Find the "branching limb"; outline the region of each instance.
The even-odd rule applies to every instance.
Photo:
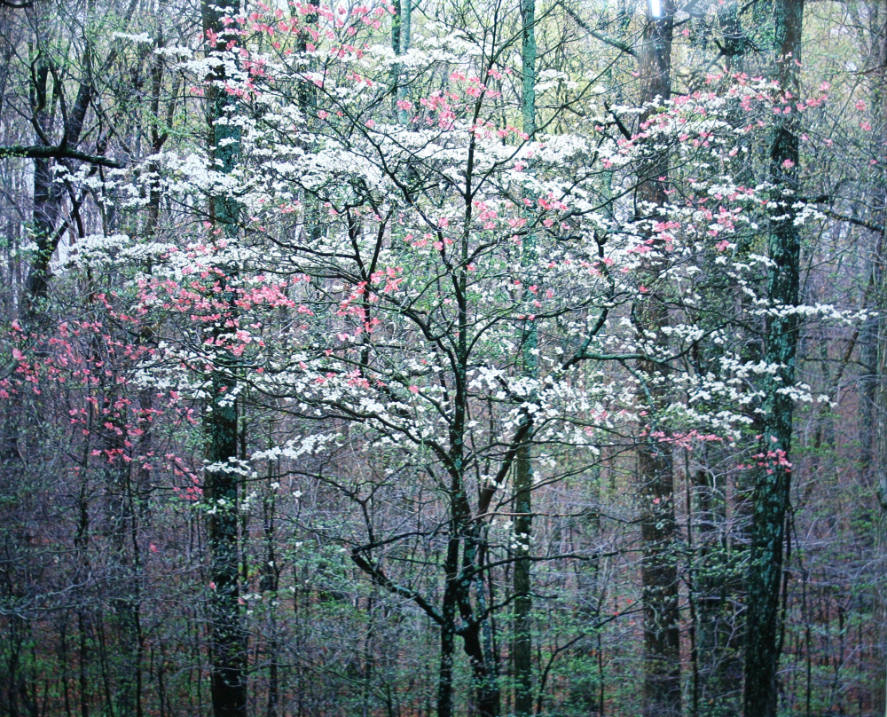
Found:
[[[123,168],[123,164],[111,158],[100,155],[95,155],[62,146],[30,145],[0,145],[0,159],[10,157],[20,157],[36,159],[71,159],[111,168]]]

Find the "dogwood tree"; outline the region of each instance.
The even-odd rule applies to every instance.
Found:
[[[709,89],[646,108],[609,107],[586,85],[574,86],[574,98],[598,109],[575,133],[528,136],[516,127],[521,96],[509,89],[508,41],[491,34],[432,33],[398,56],[372,36],[393,10],[381,5],[327,10],[306,5],[287,17],[280,11],[220,18],[230,38],[219,56],[227,64],[222,89],[243,106],[224,120],[239,129],[242,157],[222,172],[203,151],[158,156],[166,195],[181,204],[189,242],[150,247],[152,274],[139,279],[138,314],[175,311],[181,319],[148,373],[197,397],[210,395],[209,377],[229,373],[232,397],[277,406],[298,425],[291,440],[253,453],[240,469],[247,475],[265,461],[284,459],[296,474],[307,457],[349,450],[376,467],[377,479],[302,472],[335,485],[359,512],[401,479],[425,482],[438,497],[436,507],[379,523],[369,518],[337,537],[369,580],[412,602],[440,628],[438,711],[451,715],[453,664],[458,639],[470,661],[478,713],[497,714],[500,708],[499,663],[493,619],[513,598],[496,588],[497,576],[520,549],[500,526],[513,517],[508,486],[520,451],[531,444],[540,461],[535,490],[558,478],[566,454],[594,465],[602,446],[628,448],[653,440],[669,452],[709,441],[736,443],[753,420],[763,394],[752,376],[771,375],[775,365],[748,360],[730,338],[732,315],[711,321],[712,307],[701,302],[725,290],[722,281],[701,274],[702,261],[719,266],[750,299],[746,325],[757,332],[772,309],[760,282],[769,267],[767,256],[735,251],[740,241],[758,234],[769,189],[736,182],[749,159],[736,140],[765,130],[781,97],[779,87],[762,80],[711,77]],[[670,154],[675,174],[654,211],[633,211],[629,198],[651,151]],[[244,207],[239,236],[205,240],[202,212],[207,196],[226,196]],[[397,558],[416,539],[428,542],[433,573],[416,575]],[[519,359],[525,321],[536,323],[538,374],[526,375]],[[695,347],[707,342],[725,346],[716,371],[702,372],[692,359]],[[652,333],[636,318],[653,306],[669,323]],[[661,406],[657,384],[666,382],[674,402]],[[409,91],[406,96],[390,83],[394,65]],[[738,108],[749,116],[739,127],[726,117]],[[533,235],[533,266],[528,268],[524,242]],[[201,78],[205,65],[197,58],[185,66]],[[756,460],[777,465],[781,457],[764,452]],[[660,369],[638,374],[638,360]],[[800,220],[814,211],[800,206]]]
[[[727,473],[788,471],[786,450],[754,439],[768,400],[811,401],[810,391],[786,378],[781,362],[747,351],[779,316],[851,319],[829,307],[787,306],[766,293],[773,266],[761,239],[774,209],[771,184],[756,180],[755,145],[769,135],[775,111],[805,111],[824,97],[794,98],[766,79],[712,74],[700,90],[636,106],[614,105],[596,79],[543,70],[533,90],[559,98],[542,112],[536,133],[523,126],[518,9],[461,31],[426,21],[409,46],[393,52],[383,34],[396,8],[380,4],[350,7],[302,5],[228,13],[213,7],[203,30],[211,53],[175,48],[191,103],[213,100],[211,144],[192,136],[99,186],[126,213],[162,196],[166,229],[152,234],[101,233],[77,242],[66,269],[73,276],[105,267],[122,277],[123,290],[98,301],[130,336],[150,331],[149,345],[128,350],[132,385],[170,398],[211,437],[200,469],[192,476],[170,451],[182,504],[209,523],[212,561],[206,585],[213,633],[214,689],[233,714],[246,710],[245,627],[250,572],[238,564],[250,484],[266,474],[326,488],[342,503],[336,520],[312,529],[371,585],[435,626],[438,635],[437,714],[457,712],[460,649],[470,669],[472,710],[486,716],[503,711],[503,625],[522,594],[508,579],[518,565],[589,560],[528,539],[526,504],[514,503],[519,461],[533,455],[532,493],[541,497],[565,479],[650,453],[702,466],[705,446],[718,445]],[[625,521],[644,520],[655,530],[676,511],[670,490],[656,489],[632,495]],[[23,391],[43,380],[24,342],[11,354],[16,369],[3,390]],[[799,200],[791,209],[793,226],[820,220],[815,208]],[[246,435],[247,420],[261,413],[277,423],[267,435]],[[125,442],[91,458],[125,462]],[[674,539],[661,563],[678,566],[681,546]],[[557,114],[582,109],[567,132]],[[667,180],[649,176],[651,166],[668,166]],[[580,637],[601,625],[581,625]]]

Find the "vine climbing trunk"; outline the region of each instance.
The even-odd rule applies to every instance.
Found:
[[[205,421],[207,436],[205,497],[210,508],[208,519],[208,546],[210,555],[211,689],[214,717],[246,717],[246,641],[239,601],[238,476],[235,470],[238,454],[238,422],[236,402],[236,365],[221,354],[215,364],[209,381],[211,386]],[[236,8],[222,7],[208,0],[202,0],[201,7],[203,29],[209,57],[215,58],[209,78],[207,93],[212,155],[216,171],[231,173],[240,157],[240,134],[234,118],[233,100],[224,89],[227,76],[220,54],[225,51],[228,39],[222,17],[236,14]],[[210,216],[213,230],[219,229],[228,240],[236,235],[240,211],[237,202],[226,194],[210,197]],[[224,316],[210,331],[222,333]],[[227,281],[231,283],[234,267],[226,267]],[[235,306],[230,296],[229,307]]]
[[[657,415],[667,401],[666,386],[661,367],[653,361],[641,361],[640,368],[647,384],[647,399],[650,424],[647,428],[647,438],[638,448],[638,472],[642,550],[641,570],[643,610],[643,716],[648,717],[679,717],[681,713],[681,687],[678,582],[675,549],[677,529],[673,496],[674,491],[673,462],[670,447],[651,436],[664,428],[657,424]],[[671,93],[671,54],[674,8],[673,0],[649,1],[639,60],[645,118],[656,111],[656,103],[668,100]],[[668,157],[664,151],[650,147],[639,174],[636,196],[638,217],[652,222],[659,218],[660,210],[667,202]],[[660,261],[656,251],[647,267],[650,277],[648,293],[639,304],[638,317],[644,331],[660,334],[668,321],[667,304],[656,279]]]
[[[767,288],[768,300],[775,310],[768,313],[765,335],[764,360],[777,368],[765,384],[762,411],[762,461],[768,464],[757,474],[754,486],[750,560],[747,585],[745,674],[743,699],[745,717],[775,717],[777,710],[777,671],[781,646],[780,607],[787,511],[789,506],[791,468],[788,461],[791,449],[793,410],[792,398],[782,389],[794,383],[799,324],[797,314],[790,309],[798,304],[800,245],[793,204],[798,187],[798,166],[799,118],[796,112],[774,115],[771,141],[769,174],[774,193],[769,221],[768,248],[770,263]],[[803,0],[774,0],[772,6],[774,75],[789,105],[798,96]]]

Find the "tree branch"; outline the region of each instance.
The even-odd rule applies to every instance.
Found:
[[[370,576],[375,583],[392,593],[412,600],[433,620],[439,624],[443,624],[443,617],[423,596],[416,591],[393,582],[382,570],[361,555],[361,551],[366,550],[368,546],[360,546],[352,549],[351,554],[352,561],[361,569]]]
[[[99,155],[95,155],[62,146],[30,145],[0,145],[0,159],[11,157],[22,157],[36,159],[45,159],[52,158],[77,160],[100,166],[112,168],[122,168],[123,164],[111,158]]]
[[[883,225],[879,225],[857,217],[845,214],[830,208],[820,208],[819,210],[825,215],[830,218],[845,222],[868,229],[876,233],[883,234],[887,228]],[[826,195],[821,195],[808,200],[816,204],[823,204],[831,202],[833,197]]]
[[[584,30],[596,39],[636,58],[636,53],[634,49],[626,43],[616,38],[597,31],[580,18],[576,12],[569,7],[563,6],[564,11]]]

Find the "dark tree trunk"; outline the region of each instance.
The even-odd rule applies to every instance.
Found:
[[[532,535],[532,502],[533,470],[530,417],[522,419],[527,423],[526,438],[518,447],[514,471],[514,533],[516,546],[513,578],[514,600],[513,662],[514,668],[514,712],[517,717],[528,717],[533,711],[532,646],[532,612],[530,547]],[[535,87],[536,77],[535,0],[520,0],[522,31],[522,124],[524,133],[531,139],[535,139]],[[536,355],[537,347],[537,327],[534,319],[525,319],[521,334],[523,369],[525,377],[535,380],[538,374]],[[531,267],[536,261],[536,237],[529,233],[524,239],[522,258],[523,267]],[[536,283],[535,277],[526,276],[524,283],[528,287]],[[525,300],[529,306],[531,295],[527,292]]]
[[[642,554],[641,572],[643,609],[643,714],[647,717],[679,717],[681,713],[681,687],[678,582],[675,548],[677,525],[675,517],[672,455],[668,445],[649,438],[638,448],[638,468]],[[648,11],[641,51],[639,55],[643,103],[669,99],[671,90],[670,72],[674,6],[670,0],[662,0],[658,17],[652,15],[652,5]],[[652,151],[640,172],[637,199],[641,218],[650,218],[648,206],[662,206],[667,202],[666,183],[669,168],[667,154]],[[665,299],[654,291],[643,302],[638,314],[644,330],[657,332],[669,322]],[[668,399],[656,381],[650,395],[654,405],[649,406],[651,421],[655,425],[657,409]],[[655,379],[661,370],[655,363],[644,361],[641,367],[645,375]],[[647,268],[653,278],[658,268],[654,259]],[[663,430],[662,426],[650,425],[650,431]]]
[[[239,601],[238,476],[234,469],[238,456],[238,417],[234,396],[236,368],[233,361],[217,360],[211,380],[211,395],[205,420],[207,439],[206,458],[211,467],[206,470],[206,499],[213,508],[208,519],[208,545],[210,554],[211,688],[214,717],[246,717],[246,636],[241,624],[242,619]],[[207,93],[213,157],[222,173],[232,171],[240,155],[239,130],[230,123],[217,121],[229,117],[233,111],[232,100],[215,84],[225,80],[224,66],[220,63],[214,70]],[[227,39],[222,16],[235,13],[233,8],[223,8],[208,0],[201,3],[203,29],[207,39],[213,34],[217,39],[214,45],[207,45],[210,53],[224,50]],[[210,218],[230,237],[236,235],[240,209],[230,197],[211,197]],[[225,330],[219,324],[213,331]]]
[[[454,530],[449,537],[445,566],[446,579],[442,607],[442,623],[440,629],[440,647],[438,680],[437,713],[439,717],[452,717],[454,713],[453,698],[453,675],[456,629],[455,624],[457,608],[457,595],[459,540]]]
[[[64,188],[59,182],[54,181],[53,160],[46,158],[34,158],[32,227],[36,250],[25,281],[25,292],[22,300],[23,318],[29,324],[36,318],[39,303],[45,298],[48,287],[50,261],[58,245],[62,232],[58,225],[64,198]],[[39,61],[33,74],[31,99],[33,112],[32,123],[36,129],[35,143],[39,146],[49,145],[53,143],[52,108],[56,95],[65,91],[56,85],[57,81],[50,63]],[[91,43],[87,42],[83,57],[85,77],[79,86],[77,95],[70,114],[66,115],[60,145],[73,151],[79,142],[88,110],[94,93],[91,78]],[[50,77],[54,86],[51,94],[49,88]]]
[[[783,568],[786,516],[790,495],[790,467],[786,464],[791,452],[793,402],[781,389],[794,383],[799,320],[795,314],[776,313],[767,319],[764,361],[779,367],[777,373],[766,382],[763,408],[761,453],[769,457],[767,466],[757,475],[753,495],[753,511],[746,614],[746,643],[744,689],[744,712],[747,717],[775,717],[777,709],[777,671],[781,646],[779,613]],[[770,218],[768,248],[772,265],[768,278],[768,300],[778,306],[796,306],[799,298],[799,270],[800,248],[798,230],[794,223],[793,196],[798,186],[798,146],[799,124],[797,113],[775,116],[770,154],[770,180],[774,187],[774,199],[778,204]],[[775,0],[773,4],[773,35],[776,77],[782,89],[797,97],[798,76],[796,64],[800,59],[803,0]]]
[[[63,193],[60,184],[52,182],[52,160],[45,158],[34,159],[32,229],[36,246],[36,252],[26,278],[23,302],[24,315],[30,324],[36,312],[36,305],[46,294],[50,260],[58,240],[55,231],[60,212]],[[36,142],[43,145],[52,134],[49,89],[50,67],[45,63],[40,63],[33,75],[32,86],[33,122],[37,131]]]
[[[246,717],[246,638],[242,628],[239,601],[239,550],[237,513],[238,497],[238,478],[227,468],[207,471],[206,498],[215,508],[209,518],[209,547],[211,559],[210,575],[212,582],[210,599],[212,679],[211,680],[213,709],[215,717]],[[223,402],[222,398],[234,387],[219,374],[213,377],[213,395],[212,412],[207,417],[207,428],[209,435],[207,458],[210,464],[224,464],[237,455],[237,417],[234,402]]]
[[[484,594],[483,567],[486,538],[482,529],[476,524],[464,523],[463,530],[463,555],[461,572],[457,584],[458,603],[464,627],[461,631],[464,651],[472,669],[474,693],[474,713],[480,717],[495,717],[499,716],[501,695],[498,683],[498,664],[489,635],[485,635],[489,625],[489,619],[486,615],[487,602]],[[468,504],[466,499],[459,513],[468,518]],[[472,603],[472,590],[476,599]]]

